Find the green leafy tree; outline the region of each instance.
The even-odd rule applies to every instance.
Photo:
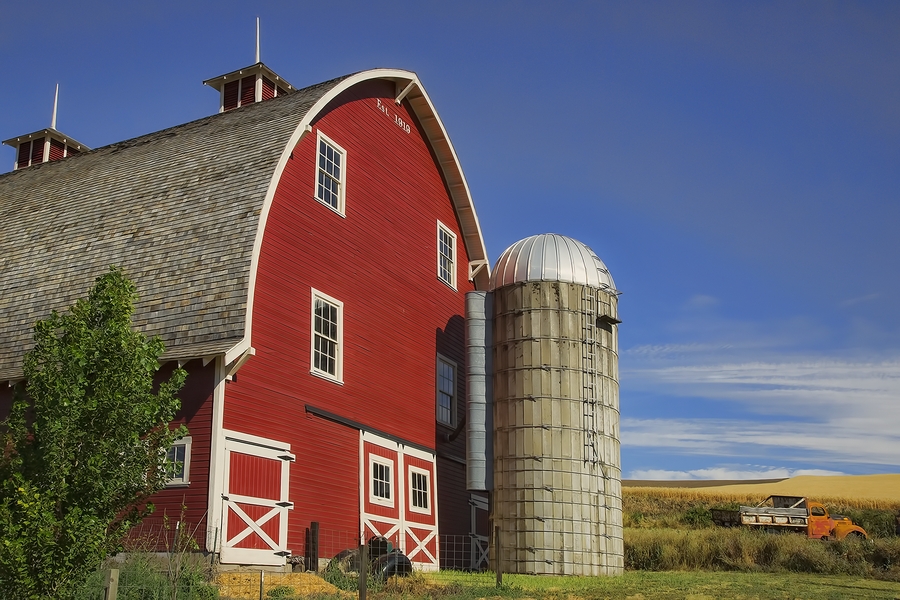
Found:
[[[35,347],[25,357],[24,372],[26,384],[17,386],[9,416],[0,426],[0,537],[0,596],[19,599],[72,597],[73,590],[100,566],[105,556],[116,547],[129,528],[153,508],[146,504],[147,497],[164,486],[169,475],[165,453],[167,448],[187,431],[168,427],[180,406],[177,394],[187,375],[180,368],[159,386],[154,383],[164,345],[158,338],[149,339],[132,328],[131,320],[136,293],[134,285],[119,268],[113,268],[97,279],[87,299],[78,300],[65,315],[54,311],[48,319],[39,321],[34,328]]]

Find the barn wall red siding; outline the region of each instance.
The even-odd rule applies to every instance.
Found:
[[[200,525],[196,536],[201,548],[205,548],[209,476],[209,466],[212,408],[212,395],[215,383],[215,361],[204,366],[200,359],[188,362],[184,367],[188,374],[185,384],[179,394],[183,405],[172,424],[185,424],[192,440],[189,476],[190,483],[186,486],[169,487],[155,494],[151,499],[157,510],[147,519],[149,523],[161,522],[164,515],[177,520],[182,517],[182,506],[187,506],[183,521],[194,526]],[[166,379],[176,367],[172,362],[160,369],[159,378]]]
[[[252,342],[257,354],[241,369],[238,380],[226,388],[225,427],[291,443],[298,460],[292,469],[290,544],[295,553],[302,544],[302,533],[312,519],[358,530],[359,500],[359,434],[353,429],[305,413],[306,403],[419,445],[439,449],[449,430],[437,427],[435,419],[435,359],[437,351],[458,363],[459,420],[464,413],[464,293],[474,288],[467,279],[468,258],[449,194],[429,147],[407,105],[394,105],[394,84],[380,81],[357,85],[332,102],[296,148],[283,173],[271,207],[260,254],[254,298]],[[343,385],[310,374],[311,333],[311,292],[312,288],[343,302]],[[315,199],[316,132],[320,130],[346,151],[346,217],[342,217]],[[457,234],[456,291],[437,279],[437,220]],[[458,439],[451,452],[462,457],[463,440]],[[410,123],[410,133],[397,123]]]
[[[297,461],[291,467],[291,480],[290,499],[296,504],[289,517],[289,546],[295,555],[305,553],[305,532],[311,521],[320,522],[322,552],[330,550],[337,552],[347,547],[350,542],[349,536],[357,534],[359,526],[358,512],[359,502],[359,433],[342,425],[310,416],[303,416],[302,423],[295,423],[298,432],[303,432],[303,439],[291,447],[297,456]]]

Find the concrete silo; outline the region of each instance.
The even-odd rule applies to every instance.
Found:
[[[493,523],[500,528],[494,551],[503,572],[567,575],[613,575],[622,573],[624,562],[619,427],[617,290],[603,262],[584,244],[561,235],[549,234],[526,238],[509,247],[499,258],[491,278],[493,409]]]

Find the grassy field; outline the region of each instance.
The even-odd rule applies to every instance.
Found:
[[[637,571],[611,578],[554,578],[530,576],[505,576],[503,589],[498,590],[492,586],[493,581],[482,574],[477,575],[446,572],[428,576],[447,583],[457,583],[459,588],[449,591],[463,594],[454,597],[489,598],[549,598],[565,600],[612,598],[650,599],[689,598],[695,600],[719,598],[763,599],[772,598],[808,598],[813,599],[838,598],[900,598],[900,584],[856,578],[791,574],[685,572],[670,572],[654,573]]]
[[[725,485],[710,485],[710,482],[698,481],[684,481],[683,485],[700,493],[720,494],[755,495],[767,496],[774,494],[804,496],[821,501],[822,498],[893,503],[900,504],[900,474],[882,474],[876,475],[842,476],[799,476],[782,480],[769,480],[757,483],[745,483],[729,482]],[[658,486],[677,487],[680,482],[656,482]],[[640,482],[640,486],[656,487],[652,481]]]
[[[403,598],[407,600],[454,598],[478,600],[529,599],[541,600],[648,599],[683,599],[698,600],[731,599],[749,600],[786,599],[836,600],[843,599],[900,599],[900,584],[854,577],[775,573],[671,572],[627,572],[621,577],[604,578],[515,576],[504,576],[502,587],[496,588],[493,574],[485,573],[478,574],[444,571],[431,574],[418,574],[406,579],[394,580],[377,590],[370,590],[367,597],[377,600]],[[346,593],[316,594],[303,598],[340,598],[347,600],[350,596]]]
[[[800,485],[796,484],[786,492],[775,489],[781,483],[693,488],[651,487],[623,487],[623,501],[624,523],[627,528],[665,528],[678,529],[712,527],[710,508],[736,509],[741,505],[755,505],[774,493],[795,494]],[[821,484],[812,487],[823,493],[808,496],[824,503],[830,512],[847,516],[860,525],[874,538],[895,536],[896,518],[900,511],[900,496],[892,498],[881,498],[871,489],[857,497],[833,493],[845,491],[844,485],[828,487]]]

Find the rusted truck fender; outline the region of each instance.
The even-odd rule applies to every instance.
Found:
[[[869,537],[866,531],[861,527],[852,523],[849,518],[839,515],[830,515],[835,522],[830,538],[837,540],[842,540],[848,537],[858,537],[864,539],[868,539]]]

